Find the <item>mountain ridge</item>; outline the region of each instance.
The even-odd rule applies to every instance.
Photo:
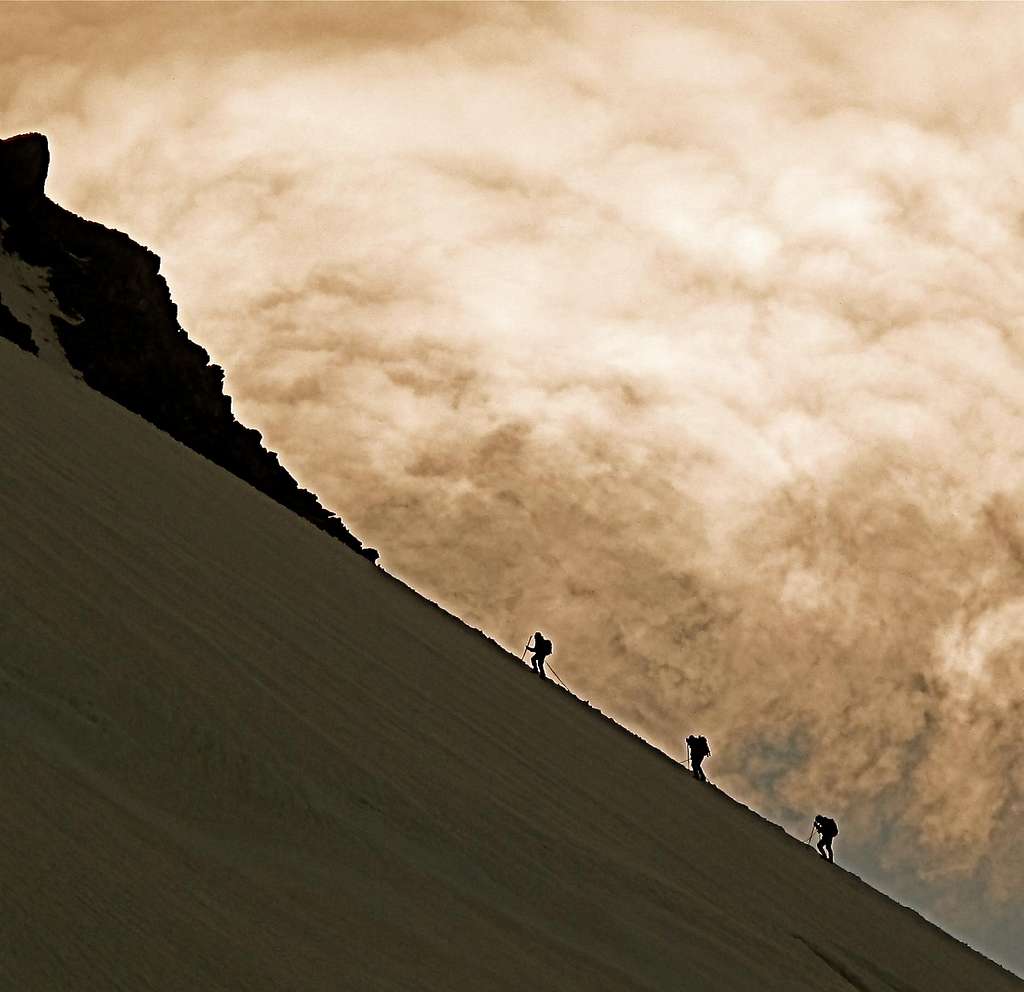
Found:
[[[316,495],[301,487],[280,463],[276,454],[263,447],[260,432],[247,427],[233,416],[230,397],[223,393],[224,372],[178,323],[176,308],[165,280],[159,275],[160,257],[121,232],[80,217],[53,202],[44,193],[50,157],[48,140],[43,134],[31,133],[0,140],[0,333],[24,350],[71,370],[91,386],[267,494],[370,560],[378,558],[375,549],[365,548],[338,517],[321,505]],[[21,309],[34,308],[35,314],[21,320],[11,308],[13,295],[27,296]]]

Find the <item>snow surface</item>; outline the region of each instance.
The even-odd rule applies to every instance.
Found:
[[[15,253],[5,249],[3,237],[10,225],[0,218],[0,303],[7,307],[17,320],[28,327],[39,352],[38,358],[47,364],[73,375],[78,375],[69,362],[60,343],[53,325],[53,318],[58,317],[74,325],[81,321],[64,313],[50,288],[51,269],[30,264]]]
[[[0,340],[0,923],[4,931],[0,988],[60,990],[412,990],[796,992],[998,992],[1023,988],[1016,979],[709,786],[699,785],[674,764],[338,543],[102,396]]]

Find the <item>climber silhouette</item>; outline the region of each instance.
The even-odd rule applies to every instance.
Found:
[[[528,644],[526,650],[530,651],[532,655],[531,662],[534,670],[543,677],[545,677],[544,664],[545,659],[552,653],[553,649],[552,642],[544,636],[541,632],[537,631],[534,636],[533,641],[533,645]]]
[[[821,856],[830,862],[834,864],[834,857],[832,849],[832,840],[838,833],[838,826],[835,820],[821,814],[816,814],[813,823],[814,829],[819,833],[819,840],[816,846]]]
[[[691,764],[691,769],[694,777],[705,783],[707,779],[701,767],[704,758],[711,755],[710,749],[707,738],[703,736],[689,735],[685,742],[688,748]]]

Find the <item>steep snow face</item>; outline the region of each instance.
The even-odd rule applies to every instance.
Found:
[[[1,988],[234,992],[336,992],[341,990],[490,992],[1024,992],[1023,984],[812,850],[674,764],[482,637],[231,475],[117,406],[0,340],[0,866],[6,947]],[[836,853],[844,863],[857,827],[844,819]]]
[[[73,369],[57,336],[52,319],[58,317],[74,325],[82,321],[64,313],[50,288],[51,269],[27,262],[17,254],[6,249],[5,238],[9,225],[0,218],[0,303],[8,309],[15,319],[30,329],[33,340],[39,350],[39,358],[48,364],[80,378],[80,374]]]

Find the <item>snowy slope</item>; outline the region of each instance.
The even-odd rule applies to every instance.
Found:
[[[0,340],[0,699],[2,703],[0,893],[0,989],[783,990],[913,992],[1021,989],[1016,979],[710,787],[701,787],[673,764],[312,526],[97,393]]]

